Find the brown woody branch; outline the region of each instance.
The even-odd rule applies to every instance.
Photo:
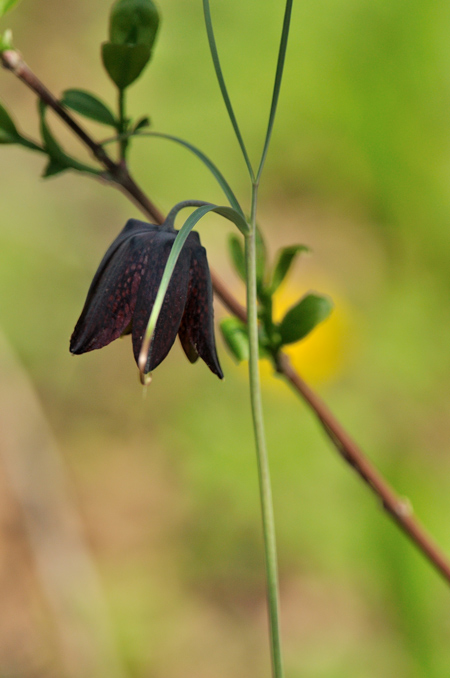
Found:
[[[441,574],[450,584],[450,563],[444,554],[415,517],[408,501],[399,497],[335,418],[322,400],[303,380],[293,367],[287,355],[280,353],[276,366],[277,370],[312,409],[321,423],[325,432],[343,459],[352,467],[375,494],[389,514]],[[105,169],[107,173],[104,177],[125,193],[139,208],[145,214],[156,223],[162,223],[164,219],[162,214],[135,182],[124,163],[115,163],[105,150],[90,137],[27,66],[18,52],[14,50],[8,50],[1,54],[2,65],[13,73],[23,82],[64,121],[75,134],[90,150],[95,158]],[[212,274],[213,284],[215,293],[225,306],[241,320],[246,321],[246,310],[234,297],[213,271]]]

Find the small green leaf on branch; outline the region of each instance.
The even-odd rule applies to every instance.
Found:
[[[256,275],[258,287],[262,288],[264,283],[266,266],[267,254],[265,243],[260,229],[256,227],[255,239],[256,251]]]
[[[30,140],[20,134],[13,120],[5,108],[0,103],[0,144],[18,144],[34,150],[42,151],[42,148]]]
[[[40,101],[38,107],[40,118],[40,129],[45,151],[49,157],[49,162],[44,171],[43,175],[44,179],[55,175],[69,169],[73,169],[82,172],[99,175],[99,171],[77,160],[66,154],[51,132],[48,126],[45,118],[46,106],[44,102]]]
[[[0,143],[17,143],[18,136],[20,136],[14,123],[12,119],[9,114],[4,107],[0,103]]]
[[[150,119],[146,116],[141,118],[135,123],[131,133],[133,134],[141,130],[150,126]]]
[[[244,248],[240,237],[234,234],[231,234],[228,239],[228,246],[230,257],[236,271],[243,281],[247,280],[246,279],[246,269]]]
[[[249,356],[249,344],[247,326],[237,318],[231,317],[225,319],[220,323],[220,327],[224,341],[226,345],[237,362],[248,360]]]
[[[306,246],[302,245],[294,245],[285,247],[279,250],[276,261],[272,277],[270,289],[273,294],[279,287],[287,275],[298,254],[303,253],[309,253],[310,249]]]
[[[118,0],[112,7],[110,16],[109,35],[109,42],[102,44],[102,58],[105,69],[113,81],[120,90],[124,90],[136,80],[150,60],[159,25],[159,15],[152,0]]]
[[[109,42],[102,44],[102,57],[104,66],[109,76],[120,90],[123,90],[133,83],[139,76],[148,62],[151,55],[150,48],[145,45],[139,44],[134,45],[128,44],[116,44]]]
[[[148,47],[150,51],[153,47],[156,37],[159,25],[159,16],[155,4],[150,0],[119,0],[113,5],[111,10],[109,32],[110,42],[115,44],[144,45]]]
[[[79,89],[69,89],[64,91],[60,103],[64,106],[86,117],[102,124],[116,128],[118,124],[113,113],[100,99],[86,91]]]
[[[306,295],[288,311],[283,319],[277,328],[280,334],[282,345],[293,343],[305,338],[318,324],[326,319],[331,313],[333,306],[331,298],[324,296],[311,293]]]

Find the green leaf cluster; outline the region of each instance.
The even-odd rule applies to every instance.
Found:
[[[78,89],[69,89],[64,91],[60,103],[64,106],[84,116],[101,124],[117,128],[118,122],[114,114],[104,102],[94,95],[84,90]]]
[[[3,105],[0,103],[0,144],[18,144],[23,146],[32,150],[42,151],[41,147],[21,134],[18,130],[13,120]]]
[[[287,312],[281,322],[276,323],[273,318],[273,297],[289,273],[298,255],[309,252],[309,248],[303,245],[294,245],[282,248],[277,253],[273,267],[269,268],[265,243],[258,228],[256,245],[257,255],[257,282],[260,328],[260,353],[276,360],[277,355],[283,346],[302,340],[320,323],[330,315],[333,306],[329,297],[311,292],[300,298]],[[221,330],[226,344],[237,361],[246,360],[248,355],[248,340],[246,324],[234,319],[227,319],[221,323]],[[237,235],[231,234],[228,242],[230,258],[237,273],[245,281],[246,277],[245,254],[242,239]]]
[[[233,317],[229,317],[221,321],[220,326],[223,339],[233,357],[239,362],[249,359],[249,343],[247,325],[237,318]]]
[[[40,130],[43,143],[43,150],[48,155],[49,159],[48,163],[44,171],[43,176],[45,178],[59,174],[68,169],[73,169],[81,172],[98,175],[101,173],[98,170],[78,161],[67,154],[60,145],[53,135],[46,121],[46,106],[41,100],[38,105],[40,120]]]
[[[117,0],[112,7],[110,16],[109,33],[109,41],[102,44],[102,58],[105,69],[119,90],[123,91],[137,79],[151,58],[159,26],[159,14],[152,0]]]

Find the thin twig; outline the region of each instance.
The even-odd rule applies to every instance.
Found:
[[[163,223],[163,215],[141,190],[131,176],[124,162],[115,163],[101,145],[95,142],[92,138],[76,121],[31,70],[22,58],[19,52],[14,50],[7,50],[0,55],[3,67],[9,70],[25,84],[66,123],[75,134],[89,149],[95,158],[108,171],[105,179],[109,179],[121,188],[141,210],[143,209],[149,217],[157,223]]]
[[[316,414],[326,433],[341,456],[359,475],[371,489],[394,520],[450,584],[450,562],[414,516],[408,501],[398,496],[343,428],[320,398],[303,380],[295,370],[285,354],[280,353],[277,362],[277,370],[285,378]],[[3,66],[12,72],[39,96],[41,100],[48,104],[84,143],[107,171],[106,180],[121,190],[155,223],[163,224],[164,216],[139,187],[129,173],[125,163],[116,163],[110,157],[79,125],[58,101],[40,81],[25,63],[17,51],[9,50],[2,53],[1,58]],[[245,322],[247,318],[246,310],[234,297],[213,271],[212,277],[215,294],[232,313]]]
[[[342,457],[360,476],[380,499],[383,506],[422,552],[433,564],[449,583],[450,581],[450,565],[445,555],[414,516],[412,508],[407,499],[399,497],[354,441],[337,420],[325,404],[318,396],[303,380],[293,367],[287,355],[281,353],[277,366],[279,371],[314,411],[328,436]]]

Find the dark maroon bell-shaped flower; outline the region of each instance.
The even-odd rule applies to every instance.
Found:
[[[143,339],[167,260],[178,231],[168,226],[158,226],[130,219],[107,251],[92,281],[83,310],[71,337],[70,350],[73,354],[81,354],[105,346],[122,335],[131,333],[134,356],[137,363]],[[201,245],[199,235],[191,231],[178,258],[157,323],[145,371],[149,372],[158,366],[167,355],[178,334],[185,353],[192,363],[200,357],[219,378],[224,378],[217,356],[214,336],[212,286],[205,249]]]

